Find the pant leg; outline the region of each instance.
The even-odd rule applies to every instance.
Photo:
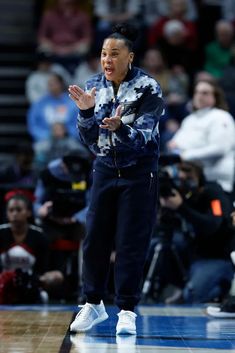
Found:
[[[108,278],[111,251],[113,246],[116,223],[116,202],[115,179],[95,170],[93,172],[93,182],[91,190],[91,196],[87,218],[86,228],[87,230],[83,245],[83,265],[82,270],[83,286],[83,290],[88,302],[97,303],[103,298],[106,290],[106,286]]]
[[[234,271],[231,262],[227,260],[217,259],[203,259],[194,262],[191,267],[190,272],[190,278],[184,290],[184,298],[186,302],[191,303],[203,303],[212,301],[217,298],[221,298],[227,294],[230,288]]]
[[[140,298],[142,277],[144,265],[147,255],[150,243],[152,233],[156,218],[157,190],[157,177],[156,173],[150,173],[132,178],[120,179],[119,184],[119,190],[116,239],[116,257],[114,270],[116,298],[116,303],[121,309],[132,310],[138,302]]]

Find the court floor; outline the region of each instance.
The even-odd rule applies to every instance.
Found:
[[[160,305],[144,306],[139,306],[137,310],[138,315],[137,322],[137,336],[124,336],[116,337],[115,330],[117,319],[117,309],[112,306],[106,307],[110,318],[92,329],[88,334],[70,334],[68,328],[78,307],[58,305],[59,306],[0,306],[0,353],[116,353],[152,353],[171,353],[176,352],[201,353],[235,353],[235,319],[212,319],[206,316],[204,306],[164,306]]]

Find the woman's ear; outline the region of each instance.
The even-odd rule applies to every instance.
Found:
[[[130,52],[129,56],[130,60],[130,63],[132,63],[134,59],[134,52]]]

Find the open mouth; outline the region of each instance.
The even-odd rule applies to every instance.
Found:
[[[107,75],[111,75],[114,71],[113,69],[107,67],[105,68],[105,72]]]

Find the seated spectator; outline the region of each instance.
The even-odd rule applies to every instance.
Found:
[[[170,1],[162,0],[146,0],[143,2],[142,15],[144,19],[144,23],[146,23],[147,27],[151,26],[162,18],[169,18],[171,12],[172,12],[171,8],[170,4],[171,5]],[[186,10],[185,12],[183,11],[184,16],[185,20],[191,21],[195,21],[197,18],[197,9],[195,5],[194,0],[186,0]]]
[[[15,187],[19,188],[27,188],[32,189],[35,185],[37,178],[37,172],[35,168],[33,163],[34,159],[34,151],[30,142],[21,142],[17,147],[14,160],[10,165],[2,165],[0,168],[0,181],[1,187],[6,186],[7,188],[11,188]]]
[[[90,51],[92,52],[89,52],[85,59],[81,62],[75,70],[73,78],[74,84],[78,85],[79,87],[84,88],[85,86],[85,82],[92,76],[99,73],[101,71],[100,60],[100,56],[98,53],[94,52]]]
[[[111,33],[112,29],[116,24],[124,22],[130,23],[139,27],[139,22],[137,19],[140,13],[141,9],[140,5],[140,0],[123,0],[116,2],[112,2],[108,0],[103,0],[101,1],[97,0],[93,0],[94,11],[94,15],[96,19],[95,32],[95,37],[94,44],[96,49],[102,48],[103,41],[106,36]]]
[[[34,162],[35,160],[35,169],[40,170],[45,169],[49,162],[73,151],[79,151],[79,155],[82,154],[88,158],[91,157],[90,153],[84,145],[72,136],[68,135],[65,124],[59,123],[54,123],[51,127],[51,135],[49,139],[42,141],[40,141],[34,144],[35,157]]]
[[[216,23],[215,32],[216,36],[215,40],[206,45],[205,52],[205,60],[204,69],[214,76],[216,78],[222,77],[224,69],[230,65],[233,61],[235,57],[234,27],[229,21],[221,20]]]
[[[34,141],[35,142],[41,141],[50,138],[51,130],[51,126],[55,123],[62,123],[65,125],[69,135],[78,138],[78,134],[75,129],[77,116],[77,112],[71,100],[68,95],[65,91],[65,85],[62,77],[57,74],[51,73],[48,83],[48,87],[49,93],[44,95],[40,100],[32,104],[28,112],[27,118],[27,122],[28,130]]]
[[[142,68],[160,83],[163,93],[165,99],[167,104],[175,103],[179,103],[186,102],[188,97],[189,79],[186,73],[176,67],[172,71],[168,68],[165,60],[160,50],[156,48],[150,48],[145,52],[142,63]]]
[[[217,22],[222,19],[233,22],[235,17],[235,4],[233,0],[201,0],[195,2],[198,9],[198,32],[199,36],[200,46],[202,48],[214,39],[214,29]]]
[[[80,9],[76,0],[57,0],[57,6],[45,12],[42,16],[38,34],[39,50],[51,53],[53,56],[55,61],[60,62],[72,71],[73,69],[70,64],[75,64],[89,51],[91,43],[92,35],[91,22],[88,14],[81,10]]]
[[[34,213],[37,220],[47,235],[50,245],[50,260],[49,267],[55,268],[63,273],[65,277],[65,285],[64,289],[66,297],[70,297],[75,294],[77,295],[78,275],[78,250],[85,233],[85,221],[87,206],[87,199],[89,187],[89,182],[90,164],[88,158],[78,151],[73,153],[52,161],[49,163],[48,167],[41,172],[36,188],[35,193]]]
[[[194,22],[187,19],[188,8],[190,5],[189,1],[185,0],[169,0],[169,11],[167,16],[164,16],[156,21],[149,30],[148,38],[148,42],[150,46],[156,45],[159,41],[161,39],[165,36],[164,31],[165,31],[164,27],[169,21],[176,20],[181,23],[185,31],[185,47],[192,49],[195,49],[197,46],[197,32],[196,27]]]
[[[188,76],[182,67],[176,66],[171,69],[168,68],[166,63],[160,50],[156,48],[150,48],[145,52],[142,63],[142,68],[159,82],[161,86],[165,100],[166,104],[166,117],[174,119],[181,121],[184,116],[185,118],[186,112],[185,105],[188,98],[189,80]]]
[[[71,74],[61,65],[54,63],[50,54],[44,53],[37,53],[37,65],[36,70],[32,71],[27,78],[25,83],[26,95],[29,103],[31,104],[41,99],[44,95],[48,93],[48,82],[51,72],[60,75],[63,79],[67,86],[72,82]]]
[[[177,20],[170,20],[166,22],[163,28],[163,37],[159,40],[157,44],[164,56],[167,60],[167,64],[170,69],[174,69],[175,65],[178,69],[180,67],[182,72],[186,71],[186,73],[191,75],[194,73],[197,66],[197,62],[195,58],[195,51],[190,48],[186,45],[186,36],[187,30],[185,26],[181,21]]]
[[[48,298],[45,288],[48,289],[59,284],[63,281],[63,277],[61,273],[57,271],[47,272],[48,248],[48,242],[46,237],[40,228],[29,223],[32,213],[32,207],[29,195],[22,191],[19,190],[6,193],[6,208],[8,223],[0,225],[0,265],[1,269],[0,278],[0,304],[45,303]]]
[[[166,195],[160,185],[160,214],[159,225],[165,230],[162,235],[162,241],[169,242],[175,245],[176,250],[180,259],[186,258],[186,278],[177,278],[176,267],[171,267],[171,276],[181,290],[182,298],[185,303],[202,303],[223,299],[228,293],[230,288],[234,270],[230,258],[230,244],[233,235],[231,231],[230,224],[228,220],[230,211],[230,203],[228,198],[218,183],[212,182],[208,183],[205,179],[200,165],[192,162],[180,162],[177,166],[177,177],[172,177],[172,184]],[[161,276],[161,271],[169,268],[165,263],[169,257],[162,257],[162,261],[161,266],[158,270],[157,276]],[[176,222],[183,236],[180,244],[175,238]],[[172,236],[169,238],[169,228],[172,228]],[[168,297],[167,302],[172,303]]]
[[[235,164],[234,160],[235,130],[235,125],[233,117],[226,111],[227,107],[223,93],[218,85],[210,81],[198,81],[195,86],[193,98],[193,112],[184,119],[179,129],[174,136],[172,140],[169,141],[168,146],[169,150],[173,152],[177,152],[183,160],[192,161],[200,161],[203,165],[204,172],[208,181],[217,181],[227,193],[231,193],[233,189]]]

